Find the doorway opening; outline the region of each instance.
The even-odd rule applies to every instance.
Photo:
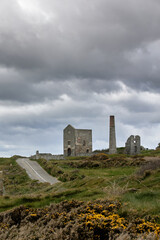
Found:
[[[71,156],[71,148],[68,148],[67,153],[68,156]]]

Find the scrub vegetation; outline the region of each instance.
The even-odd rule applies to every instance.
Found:
[[[51,204],[55,206],[62,206],[56,204],[68,204],[72,209],[71,205],[76,203],[81,210],[77,213],[77,207],[73,208],[70,212],[60,211],[54,220],[53,226],[58,223],[63,215],[64,225],[60,228],[62,233],[58,233],[59,229],[54,231],[54,239],[57,239],[56,234],[63,237],[68,234],[65,229],[72,229],[74,239],[80,239],[78,232],[85,229],[83,239],[112,239],[117,239],[120,234],[122,239],[135,239],[142,234],[147,234],[145,239],[158,239],[160,223],[160,151],[156,150],[146,151],[140,155],[131,157],[122,154],[110,155],[101,152],[91,157],[73,157],[63,160],[55,160],[47,161],[44,159],[37,160],[46,171],[61,181],[53,185],[38,182],[30,179],[26,173],[16,162],[17,156],[8,159],[4,158],[0,158],[0,170],[3,171],[4,195],[0,197],[0,211],[5,213],[4,211],[16,207],[23,210],[16,210],[23,213],[28,211],[31,218],[27,217],[28,220],[33,218],[33,222],[38,221],[40,215],[44,220],[44,215],[48,220],[50,213],[41,214],[42,210]],[[0,227],[4,235],[10,225],[6,226],[3,218]],[[86,208],[97,204],[103,206],[97,210],[92,207],[93,212],[87,212]],[[114,211],[109,211],[107,207],[107,214],[105,208],[111,204],[115,206]],[[75,212],[74,218],[72,211]],[[67,237],[64,239],[73,239]],[[13,209],[8,212],[13,212]],[[72,214],[72,219],[69,218]],[[100,230],[99,226],[103,227]]]

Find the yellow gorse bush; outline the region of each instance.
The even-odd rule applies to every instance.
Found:
[[[126,232],[135,236],[138,237],[139,235],[152,233],[156,235],[158,240],[160,235],[160,224],[154,222],[146,221],[143,219],[135,218],[135,219],[121,217],[118,212],[121,206],[120,201],[95,201],[86,203],[72,200],[74,201],[65,201],[59,204],[57,208],[56,206],[52,207],[39,209],[27,208],[24,207],[20,213],[21,218],[25,219],[26,223],[30,222],[37,225],[37,220],[40,224],[40,220],[44,221],[46,227],[49,222],[53,223],[49,226],[49,231],[56,234],[56,229],[64,229],[64,235],[68,229],[68,235],[70,230],[74,231],[77,235],[78,232],[79,239],[87,239],[87,237],[91,237],[95,240],[100,239],[108,239],[108,235],[109,236],[119,235],[121,233]],[[0,232],[5,231],[11,227],[13,223],[13,220],[9,224],[2,221],[0,224]]]

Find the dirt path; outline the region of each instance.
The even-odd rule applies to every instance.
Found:
[[[54,184],[60,181],[57,180],[57,178],[53,177],[46,172],[36,161],[32,161],[27,158],[20,158],[16,160],[17,163],[23,168],[24,168],[31,179],[34,179],[44,183],[45,182],[47,182],[51,184]]]

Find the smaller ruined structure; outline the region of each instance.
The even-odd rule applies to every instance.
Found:
[[[64,143],[64,157],[71,156],[86,156],[92,154],[92,130],[88,129],[75,129],[73,126],[69,125],[64,129],[63,133]]]
[[[109,154],[113,154],[117,153],[116,145],[116,141],[115,126],[115,120],[114,116],[110,116],[110,127],[109,142]]]
[[[140,136],[136,135],[137,136],[131,135],[127,140],[126,144],[125,145],[125,153],[129,155],[133,155],[140,154],[140,145],[141,147],[140,140]]]
[[[36,155],[33,155],[29,158],[33,159],[37,159],[36,160],[40,159],[44,159],[48,160],[55,159],[57,160],[64,159],[63,155],[53,155],[50,153],[39,153],[38,149],[36,152]]]

